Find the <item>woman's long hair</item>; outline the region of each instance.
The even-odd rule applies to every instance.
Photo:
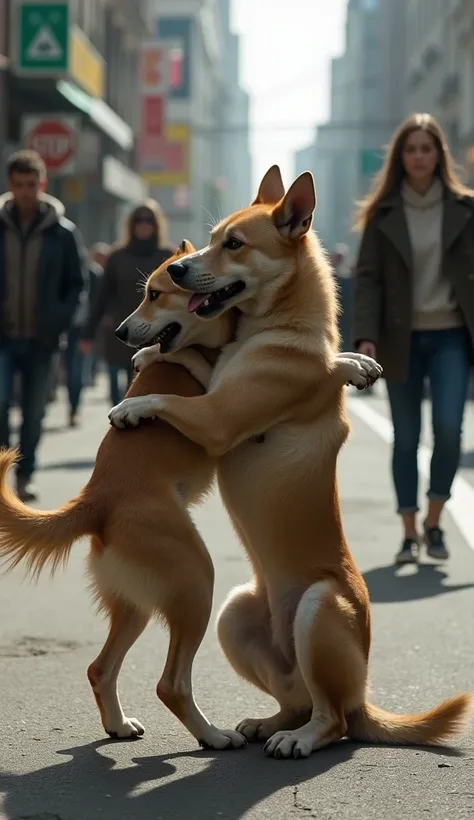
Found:
[[[157,247],[164,248],[169,247],[168,223],[165,215],[159,203],[155,200],[150,198],[145,200],[134,207],[126,217],[122,226],[122,235],[116,247],[122,247],[129,244],[133,236],[133,225],[136,212],[146,209],[150,211],[155,221],[157,230]]]
[[[408,137],[413,133],[420,130],[428,133],[434,140],[438,153],[439,158],[435,173],[439,176],[446,188],[458,196],[473,196],[474,192],[463,184],[457,172],[455,164],[448,147],[446,138],[439,124],[434,117],[426,113],[416,113],[403,122],[394,134],[386,150],[383,167],[375,177],[372,185],[366,197],[357,204],[354,228],[359,231],[364,229],[376,212],[380,202],[399,190],[405,174],[402,157],[405,143]]]

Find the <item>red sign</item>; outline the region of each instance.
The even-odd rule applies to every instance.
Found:
[[[165,133],[166,119],[166,101],[164,95],[148,95],[142,97],[141,102],[140,133],[139,146],[140,166],[142,171],[161,169],[163,165],[162,157]]]
[[[76,149],[76,134],[73,128],[61,119],[42,119],[27,132],[24,139],[25,147],[37,151],[41,156],[46,164],[47,170],[54,173],[63,170],[71,161],[74,157]]]
[[[155,171],[163,168],[163,147],[165,140],[167,116],[166,108],[169,85],[170,65],[169,45],[159,41],[142,42],[141,50],[139,84],[140,104],[140,112],[138,154],[138,164],[141,172]]]
[[[161,94],[166,93],[169,85],[169,59],[167,46],[157,41],[152,42],[145,42],[141,44],[140,65],[140,75],[139,80],[140,90],[142,94],[147,93]]]
[[[174,47],[170,49],[169,56],[169,69],[170,75],[169,80],[170,88],[175,89],[180,88],[183,82],[184,53],[182,47]]]
[[[159,96],[151,96],[142,98],[142,113],[141,122],[143,131],[149,136],[158,137],[162,137],[164,132],[165,107],[164,102],[164,98]]]

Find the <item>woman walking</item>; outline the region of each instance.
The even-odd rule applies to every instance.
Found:
[[[160,206],[154,200],[149,200],[132,210],[126,222],[124,239],[108,256],[96,297],[92,305],[90,318],[83,336],[82,350],[89,352],[99,324],[104,318],[103,335],[103,348],[104,358],[108,368],[110,389],[110,400],[113,406],[120,402],[133,377],[130,350],[115,337],[114,331],[123,320],[137,307],[140,300],[140,287],[147,276],[174,253],[168,246],[166,221]],[[121,374],[125,377],[124,384],[120,385]]]
[[[391,141],[383,167],[366,199],[360,205],[356,224],[363,234],[356,270],[354,317],[355,341],[359,351],[377,358],[384,368],[394,431],[392,470],[399,512],[403,525],[403,541],[396,557],[396,564],[418,563],[421,539],[417,524],[418,502],[418,479],[417,456],[421,426],[421,411],[425,378],[430,382],[434,447],[431,462],[428,508],[423,521],[423,535],[429,557],[445,561],[449,555],[440,521],[460,460],[462,423],[468,388],[474,333],[474,192],[464,186],[457,176],[444,134],[435,119],[427,114],[416,114],[403,123]]]

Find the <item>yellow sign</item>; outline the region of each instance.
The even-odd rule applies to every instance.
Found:
[[[77,26],[72,26],[70,32],[70,56],[69,73],[72,79],[76,81],[84,90],[92,96],[101,99],[104,97],[105,89],[105,77],[104,60],[92,45],[86,36]]]
[[[81,179],[77,177],[69,177],[64,180],[63,189],[63,198],[66,204],[71,203],[78,203],[82,201],[83,197],[83,184]]]
[[[172,186],[188,184],[190,173],[189,151],[190,143],[190,132],[189,125],[178,123],[168,123],[166,129],[166,138],[163,151],[163,167],[162,171],[144,172],[141,177],[151,186]]]

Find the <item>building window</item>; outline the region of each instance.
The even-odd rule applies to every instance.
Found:
[[[379,0],[362,0],[362,9],[365,11],[371,12],[377,10],[379,6]]]

